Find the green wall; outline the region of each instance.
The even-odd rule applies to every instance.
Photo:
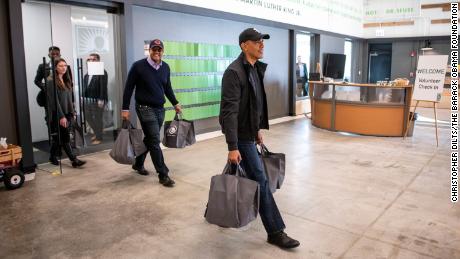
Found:
[[[230,63],[240,55],[240,48],[236,45],[226,45],[202,43],[168,41],[164,41],[165,51],[163,60],[168,63],[171,69],[171,81],[176,97],[183,107],[184,119],[194,120],[203,119],[218,116],[220,107],[221,89],[221,82],[223,73]],[[175,114],[171,104],[167,99],[165,106],[167,110],[165,120],[172,120]]]

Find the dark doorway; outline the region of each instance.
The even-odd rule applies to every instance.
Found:
[[[391,69],[392,47],[392,43],[386,44],[370,44],[369,49],[369,76],[368,83],[375,83],[378,81],[387,81],[391,79]]]

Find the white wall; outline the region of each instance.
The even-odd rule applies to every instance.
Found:
[[[358,37],[371,38],[376,38],[376,30],[383,30],[384,36],[381,38],[398,37],[439,36],[450,35],[449,24],[431,24],[431,19],[443,19],[450,18],[450,12],[443,12],[441,8],[433,9],[420,9],[421,4],[453,2],[457,0],[349,0],[345,1],[329,0],[308,0],[302,1],[280,0],[256,0],[252,1],[234,0],[166,0],[166,1],[242,15],[253,17],[316,29]],[[374,22],[382,22],[407,20],[414,19],[415,25],[375,28],[363,28],[363,23]],[[412,8],[413,11],[400,13],[396,12],[397,8]],[[391,9],[396,10],[392,13],[386,11]],[[272,8],[277,5],[280,9]],[[371,14],[368,12],[376,12]]]
[[[377,0],[366,0],[364,6],[364,11],[365,13],[363,21],[365,23],[382,22],[405,21],[413,20],[415,25],[378,27],[364,28],[363,33],[363,38],[383,38],[406,37],[435,36],[443,36],[450,35],[450,28],[449,24],[431,24],[431,19],[450,19],[450,11],[444,12],[443,13],[442,8],[426,9],[421,9],[421,4],[431,4],[451,2],[456,2],[453,0],[389,0],[385,1]],[[396,11],[399,7],[410,11],[399,13],[391,12],[392,10]],[[383,32],[383,36],[377,36],[377,30]]]
[[[345,1],[329,0],[320,0],[298,1],[298,2],[287,0],[261,0],[247,1],[225,0],[168,0],[168,2],[172,2],[232,13],[269,20],[301,26],[343,34],[360,37],[362,36],[363,0],[349,0]]]

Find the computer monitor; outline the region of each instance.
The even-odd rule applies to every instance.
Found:
[[[327,77],[335,79],[342,79],[344,75],[344,74],[346,55],[342,54],[337,54],[327,53],[326,55],[325,53],[324,66],[324,76]]]

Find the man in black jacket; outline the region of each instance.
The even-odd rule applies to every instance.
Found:
[[[38,105],[47,109],[46,97],[46,93],[44,91],[45,87],[45,83],[47,79],[50,74],[50,63],[52,59],[60,58],[61,57],[60,48],[56,46],[50,46],[49,48],[48,57],[51,59],[44,65],[43,63],[39,64],[34,81],[35,85],[40,88],[40,91],[37,97],[37,101]],[[72,75],[71,70],[69,65],[67,68],[67,72],[65,73],[69,73],[70,78],[72,79]]]
[[[93,75],[85,74],[84,79],[84,87],[83,94],[85,105],[85,118],[89,125],[93,130],[95,135],[92,139],[92,144],[96,145],[101,143],[103,138],[103,118],[104,108],[108,101],[108,91],[107,87],[108,83],[108,73],[104,70],[104,75]],[[93,53],[88,56],[87,62],[100,62],[100,57],[98,53]]]
[[[262,163],[258,155],[256,144],[263,144],[263,138],[260,130],[269,128],[268,120],[267,101],[263,81],[267,64],[257,61],[263,57],[264,45],[264,39],[270,39],[269,34],[262,34],[253,28],[248,28],[239,35],[239,43],[243,53],[226,69],[222,81],[222,94],[219,120],[228,145],[228,161],[234,164],[241,163],[250,179],[257,181],[260,186],[260,203],[259,212],[263,223],[268,235],[268,242],[283,248],[294,248],[300,245],[298,241],[291,238],[284,232],[285,226],[272,194],[270,191]]]

